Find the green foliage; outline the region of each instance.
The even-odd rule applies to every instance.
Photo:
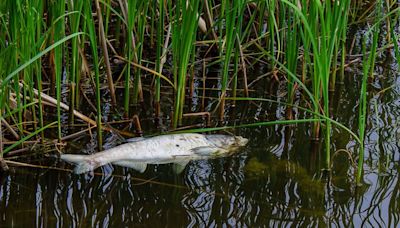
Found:
[[[196,0],[188,2],[185,0],[177,0],[175,6],[174,10],[171,2],[168,3],[169,12],[172,14],[172,44],[173,66],[174,83],[175,85],[176,91],[173,120],[173,127],[176,128],[181,123],[183,112],[185,97],[185,93],[187,78],[187,70],[191,53],[194,49],[194,43],[196,36],[198,18],[199,0]]]
[[[283,0],[294,12],[302,23],[303,37],[303,42],[308,45],[310,43],[312,54],[312,58],[307,54],[308,65],[313,66],[312,73],[313,94],[316,101],[318,102],[322,96],[323,115],[330,116],[329,111],[329,90],[330,74],[334,50],[336,45],[338,44],[337,40],[341,38],[341,34],[346,32],[346,28],[342,26],[346,24],[350,1],[340,1],[332,5],[331,1],[322,1],[317,0],[309,2],[307,1],[302,1],[301,6],[287,0]],[[331,122],[328,120],[325,127],[325,148],[326,168],[330,168],[330,148]],[[321,111],[318,104],[313,108],[316,113]],[[318,125],[314,129],[315,137],[318,137]]]
[[[95,81],[96,91],[96,99],[97,119],[97,134],[99,146],[101,149],[102,145],[102,120],[101,107],[100,80],[99,64],[97,48],[97,38],[95,30],[95,24],[92,15],[91,11],[92,7],[90,2],[89,1],[85,1],[85,5],[83,6],[84,16],[88,27],[88,31],[89,35],[90,45],[92,52],[93,59],[95,72],[94,77],[96,78],[92,81]]]
[[[234,47],[236,42],[238,44],[236,48],[238,49],[239,47],[241,38],[239,37],[241,26],[241,19],[243,14],[244,6],[244,1],[242,0],[232,1],[226,0],[221,3],[225,7],[223,11],[225,20],[225,34],[221,49],[224,50],[223,54],[223,68],[221,84],[221,97],[220,95],[221,102],[220,115],[220,119],[223,119],[226,93],[229,79],[229,75],[231,59]],[[238,58],[235,58],[236,62],[234,63],[237,65]]]
[[[359,13],[360,3],[351,1],[289,0],[234,1],[230,0],[217,1],[183,0],[174,1],[156,0],[100,1],[99,17],[92,1],[41,0],[37,1],[19,0],[0,1],[0,118],[10,125],[17,133],[16,144],[3,150],[8,151],[21,145],[22,140],[33,137],[43,140],[48,123],[57,122],[57,139],[62,140],[65,121],[63,117],[64,102],[69,104],[69,124],[75,124],[74,116],[77,111],[88,111],[81,106],[83,95],[88,104],[94,101],[88,116],[96,118],[98,142],[100,146],[102,141],[102,118],[109,113],[104,113],[104,102],[109,96],[120,97],[124,117],[132,116],[130,112],[139,112],[130,105],[143,101],[143,90],[148,89],[157,107],[156,116],[168,119],[169,113],[161,114],[159,109],[162,93],[166,91],[173,104],[170,109],[174,114],[169,118],[174,129],[183,124],[183,114],[194,111],[187,109],[186,94],[189,89],[189,67],[194,72],[204,66],[203,85],[207,84],[207,67],[217,66],[219,75],[217,83],[210,90],[217,91],[218,97],[209,110],[219,108],[219,113],[210,113],[214,117],[224,119],[229,102],[244,101],[267,101],[257,97],[237,98],[239,89],[244,88],[244,96],[248,95],[246,71],[258,64],[265,66],[275,78],[286,84],[287,96],[284,104],[289,112],[294,106],[308,114],[304,119],[286,119],[268,122],[243,123],[240,127],[264,126],[276,124],[312,123],[313,138],[323,138],[325,145],[325,167],[330,169],[332,124],[344,129],[360,144],[358,182],[361,180],[367,107],[367,79],[373,75],[382,25],[386,23],[395,55],[400,66],[400,55],[397,30],[400,9],[389,10],[393,5],[386,5],[381,1],[375,1],[375,11]],[[335,90],[336,72],[339,68],[343,80],[346,61],[348,27],[358,23],[369,23],[375,21],[363,41],[363,76],[360,89],[358,135],[337,121],[330,111],[330,90]],[[120,92],[111,95],[103,92],[102,86],[108,78],[104,78],[103,63],[108,63],[105,49],[124,62],[120,75],[113,75]],[[56,115],[52,117],[45,109],[44,93],[56,99],[55,107]],[[91,82],[93,95],[82,94],[84,80]],[[99,18],[103,18],[104,34],[100,34]],[[229,128],[225,126],[218,128],[207,128],[203,131]],[[296,107],[296,103],[305,103],[308,107]],[[206,28],[198,29],[200,23],[204,23]],[[192,75],[191,82],[199,79]],[[258,81],[252,74],[250,80]],[[150,74],[153,80],[147,80]],[[243,80],[238,76],[243,73]],[[162,80],[169,82],[162,85]]]
[[[378,0],[377,3],[375,22],[374,26],[369,30],[367,32],[363,40],[363,74],[360,94],[358,126],[359,130],[359,136],[361,141],[360,146],[358,161],[358,167],[356,179],[358,185],[361,183],[364,161],[364,142],[366,126],[367,110],[368,103],[367,102],[367,80],[369,77],[373,77],[373,74],[375,66],[376,53],[378,46],[378,42],[380,30],[380,23],[383,16],[382,13],[382,1]],[[372,41],[369,54],[367,54],[367,42],[371,37],[372,34]]]

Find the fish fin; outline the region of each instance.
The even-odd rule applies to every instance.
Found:
[[[215,147],[201,146],[202,147],[198,147],[191,149],[192,152],[198,155],[202,156],[206,156],[211,154],[215,152],[216,151]]]
[[[72,163],[76,165],[76,166],[74,169],[74,173],[79,174],[81,174],[87,172],[92,171],[100,166],[98,163],[90,159],[88,155],[82,155],[68,154],[64,154],[60,156],[61,159],[70,163]]]
[[[113,162],[112,164],[124,167],[131,168],[141,173],[145,172],[146,168],[147,168],[147,164],[146,163],[132,162],[134,161],[124,160],[120,160],[122,161]]]
[[[74,169],[74,173],[77,174],[82,174],[87,172],[92,171],[98,167],[99,167],[98,165],[94,165],[95,163],[88,161],[83,161],[79,163],[78,162]]]
[[[179,162],[173,164],[173,171],[177,174],[178,174],[182,173],[186,166],[189,162],[188,160],[186,161],[187,160]]]
[[[143,137],[133,137],[135,138],[131,138],[124,140],[127,142],[136,142],[141,141],[147,139]]]

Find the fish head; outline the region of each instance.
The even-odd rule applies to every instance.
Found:
[[[239,148],[240,147],[245,146],[248,142],[249,140],[246,138],[240,136],[222,135],[206,135],[207,140],[214,146],[222,149],[228,151],[233,151]]]

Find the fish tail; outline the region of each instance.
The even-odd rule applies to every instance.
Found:
[[[100,166],[91,156],[85,155],[65,154],[64,154],[60,156],[61,159],[67,162],[75,164],[76,166],[74,169],[74,173],[79,174],[85,173],[93,170]]]

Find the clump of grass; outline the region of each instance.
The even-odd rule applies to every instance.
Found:
[[[229,79],[230,65],[234,48],[236,43],[239,42],[238,37],[239,32],[241,27],[240,24],[240,17],[244,8],[244,0],[239,0],[237,1],[223,1],[221,6],[222,7],[222,14],[225,18],[225,38],[222,43],[222,47],[221,50],[224,50],[223,54],[223,67],[221,83],[220,108],[220,120],[223,120],[224,113],[225,107],[225,100]],[[235,65],[237,66],[238,57],[234,59],[236,60]],[[237,49],[239,48],[240,42],[237,47]]]
[[[97,48],[97,39],[95,29],[95,24],[92,15],[91,11],[92,7],[91,3],[89,1],[85,1],[84,9],[83,9],[86,22],[88,29],[90,45],[92,51],[93,61],[95,71],[94,78],[96,89],[96,94],[97,124],[97,131],[98,145],[101,150],[102,147],[102,124],[101,101],[100,86],[101,88],[100,79],[99,64]]]
[[[199,0],[190,1],[182,0],[178,0],[173,8],[172,2],[167,3],[169,11],[172,15],[172,37],[171,35],[172,43],[173,67],[174,83],[176,90],[173,120],[173,128],[176,128],[180,123],[181,125],[185,98],[185,94],[187,78],[187,69],[191,53],[194,49],[194,43],[196,36],[198,18]]]
[[[329,90],[330,74],[335,48],[337,44],[337,40],[341,38],[341,34],[346,32],[346,28],[342,26],[346,24],[350,1],[343,1],[333,4],[329,1],[303,1],[297,5],[287,0],[281,1],[292,9],[302,23],[302,34],[305,52],[308,52],[308,47],[310,47],[311,53],[304,53],[307,56],[306,61],[311,61],[306,64],[312,67],[311,71],[312,91],[314,96],[314,100],[321,101],[323,108],[323,115],[329,117]],[[325,160],[326,168],[329,169],[330,165],[330,149],[331,123],[329,119],[325,123]],[[314,128],[314,136],[319,137],[319,123]],[[320,113],[320,108],[318,104],[314,106],[314,113]]]
[[[58,138],[60,141],[62,137],[61,126],[61,109],[60,104],[61,100],[61,96],[62,78],[64,62],[64,44],[62,44],[56,47],[55,47],[51,54],[51,60],[53,64],[53,70],[52,74],[55,79],[54,84],[56,89],[57,109],[57,116]],[[51,20],[54,25],[52,33],[52,39],[55,42],[65,37],[65,22],[64,24],[65,18],[65,0],[58,1],[52,2],[51,8],[52,10],[51,14],[52,18]]]
[[[18,0],[0,2],[0,119],[5,122],[0,130],[14,135],[16,142],[15,146],[4,148],[0,141],[1,151],[8,151],[21,145],[22,139],[40,134],[44,138],[44,130],[52,120],[47,120],[43,99],[46,93],[56,98],[57,140],[63,138],[62,100],[68,98],[71,124],[75,122],[73,118],[77,111],[81,109],[81,79],[89,78],[95,94],[91,97],[83,96],[88,103],[95,103],[92,107],[96,121],[85,121],[97,126],[99,146],[102,142],[102,119],[107,113],[103,110],[104,98],[111,98],[112,103],[118,103],[118,94],[122,97],[124,119],[130,115],[131,104],[144,101],[143,90],[147,82],[142,74],[144,70],[154,75],[154,92],[155,116],[162,118],[168,116],[160,113],[160,105],[163,89],[161,79],[166,80],[165,90],[173,91],[172,99],[173,105],[172,127],[176,128],[181,125],[185,110],[185,100],[188,87],[187,80],[196,81],[195,75],[188,76],[189,68],[195,73],[196,64],[201,62],[207,65],[220,64],[220,75],[214,88],[206,88],[207,70],[204,66],[203,89],[214,89],[219,96],[213,107],[220,109],[214,115],[221,120],[225,117],[226,100],[254,101],[253,98],[235,100],[242,86],[244,96],[252,96],[247,88],[247,70],[260,63],[267,65],[276,81],[283,79],[288,92],[286,102],[288,120],[281,120],[267,124],[291,124],[307,122],[312,123],[312,138],[319,139],[322,135],[325,145],[325,167],[330,168],[330,140],[333,124],[343,127],[335,121],[329,110],[330,91],[335,90],[336,74],[339,68],[343,79],[346,56],[347,31],[349,24],[375,17],[375,24],[367,36],[372,40],[367,54],[367,45],[364,39],[363,79],[360,94],[359,121],[359,136],[351,132],[358,142],[362,143],[366,131],[367,79],[373,72],[375,63],[379,30],[377,25],[386,21],[396,58],[400,66],[400,53],[396,31],[399,9],[390,10],[396,3],[387,1],[388,12],[383,16],[382,1],[375,2],[378,14],[371,13],[374,6],[361,15],[356,12],[361,3],[357,1],[286,0],[279,1],[273,0],[251,2],[242,0],[238,1],[223,0],[221,3],[209,0],[203,1],[196,0],[160,1],[149,2],[143,1],[38,1]],[[291,111],[297,101],[297,91],[308,106],[307,111],[309,119],[296,120]],[[114,74],[108,51],[126,62],[119,76]],[[361,180],[364,146],[361,144],[357,182]],[[155,53],[145,53],[146,40],[150,40],[149,46],[155,47]],[[101,86],[108,82],[109,93],[105,97]],[[202,28],[203,37],[197,33],[201,16]],[[171,74],[166,76],[162,75],[164,64]],[[244,126],[263,125],[266,123],[252,123]],[[120,95],[114,88],[122,88]],[[171,45],[168,43],[171,30]],[[203,52],[203,46],[210,49]],[[32,120],[27,117],[32,113]],[[13,127],[6,128],[6,123]],[[244,80],[239,78],[241,72]],[[199,56],[205,53],[206,57]]]
[[[69,122],[72,123],[74,122],[73,110],[79,108],[79,96],[80,76],[80,72],[82,62],[80,57],[79,50],[81,47],[78,37],[74,37],[71,41],[71,45],[70,66],[69,71],[70,75],[69,80],[70,86],[69,103],[70,109],[69,118]],[[81,20],[82,16],[80,12],[82,11],[83,7],[83,1],[76,2],[70,1],[67,2],[68,11],[72,12],[74,13],[69,14],[69,20],[71,32],[75,33],[79,32],[81,24]],[[42,73],[38,72],[38,77]],[[41,93],[41,89],[38,91]]]
[[[398,64],[398,68],[400,71],[400,47],[399,49],[400,38],[399,34],[396,34],[395,29],[395,28],[399,26],[399,23],[400,11],[397,10],[397,11],[392,18],[388,17],[391,19],[390,28],[390,32],[394,48],[395,56]]]
[[[163,1],[159,1],[158,3],[158,7],[159,13],[157,22],[156,41],[156,57],[155,68],[157,72],[161,74],[164,62],[163,59],[165,59],[165,54],[164,41],[164,36],[165,14],[165,6]],[[161,87],[161,79],[162,78],[158,77],[155,80],[155,113],[156,117],[160,117],[160,109]]]
[[[364,152],[365,148],[364,145],[366,127],[367,111],[368,104],[367,101],[367,84],[368,78],[373,78],[373,75],[375,67],[375,62],[377,55],[378,42],[380,34],[380,25],[383,17],[382,12],[382,1],[378,0],[376,4],[377,6],[375,12],[375,22],[371,29],[367,31],[362,42],[363,62],[363,74],[360,94],[358,126],[360,140],[361,140],[360,148],[358,158],[358,167],[357,171],[356,180],[357,184],[361,184],[363,170],[364,160]],[[372,41],[371,39],[369,54],[367,54],[367,43],[371,38],[372,35]]]
[[[299,42],[301,38],[300,33],[298,29],[300,22],[298,16],[294,14],[293,9],[287,9],[286,16],[287,20],[286,27],[287,27],[286,36],[285,61],[286,68],[291,72],[297,72],[299,46]],[[287,80],[288,100],[287,98],[289,104],[293,104],[294,100],[296,85],[292,77],[288,77]],[[286,115],[288,119],[293,119],[292,112],[290,105],[287,109],[287,115]]]

